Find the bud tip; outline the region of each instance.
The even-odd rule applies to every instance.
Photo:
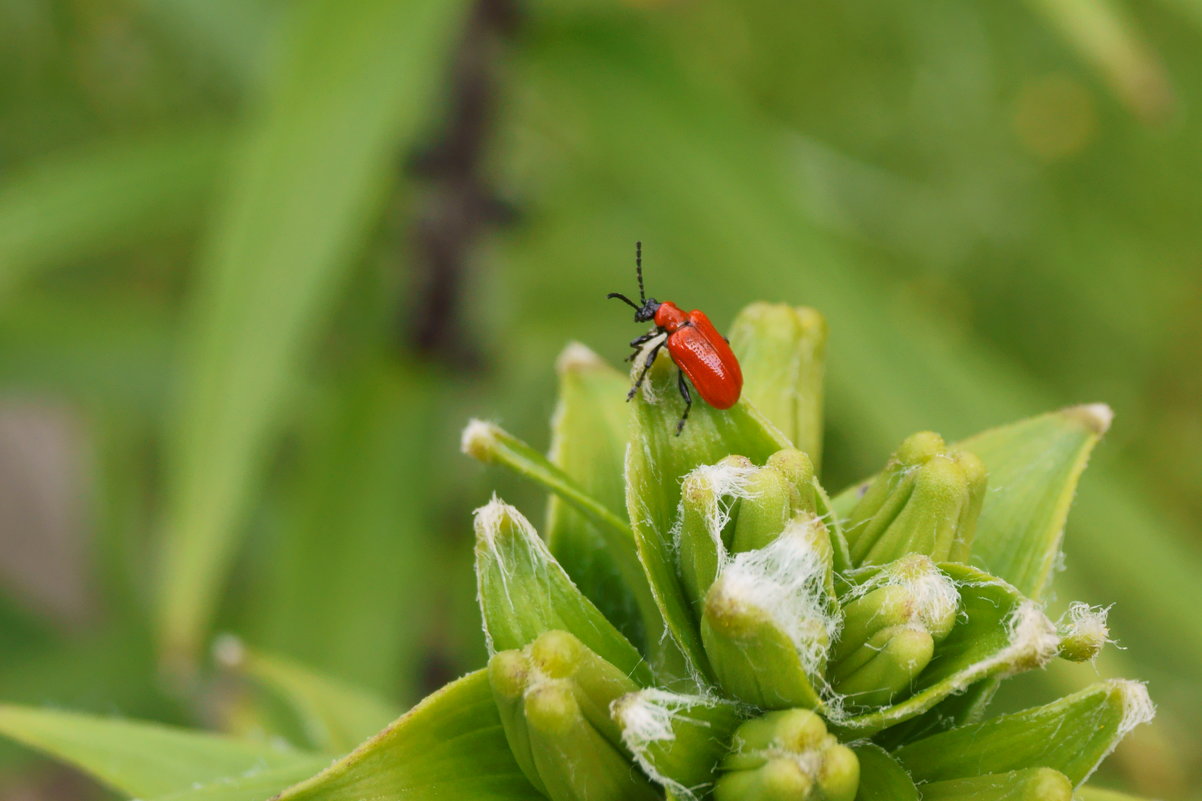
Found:
[[[572,341],[565,347],[556,360],[556,369],[559,374],[563,374],[583,369],[595,368],[606,365],[604,360],[590,348],[580,342]]]
[[[473,418],[462,431],[460,449],[462,453],[483,462],[490,461],[494,452],[498,428],[495,424]]]

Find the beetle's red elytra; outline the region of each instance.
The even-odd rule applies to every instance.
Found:
[[[740,398],[743,378],[738,361],[725,338],[721,336],[704,312],[697,310],[686,312],[672,302],[661,302],[645,296],[641,259],[641,241],[636,246],[636,265],[640,302],[636,303],[621,293],[608,293],[608,298],[621,300],[635,309],[634,322],[653,322],[655,329],[631,341],[634,351],[627,360],[635,359],[644,344],[658,337],[664,337],[649,352],[642,370],[627,396],[627,401],[634,397],[644,380],[660,349],[666,346],[669,354],[678,368],[678,388],[685,402],[685,409],[676,427],[677,436],[682,431],[693,403],[686,379],[693,384],[700,398],[713,407],[721,410],[731,408]]]

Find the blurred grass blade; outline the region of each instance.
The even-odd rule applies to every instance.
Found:
[[[309,759],[291,766],[264,770],[207,783],[148,799],[148,801],[263,801],[274,796],[284,789],[310,777],[327,766],[330,760],[325,756]]]
[[[277,744],[257,743],[173,728],[156,724],[13,706],[0,706],[0,733],[77,767],[119,792],[134,796],[147,797],[184,789],[193,785],[258,770],[285,767],[312,761],[312,755],[286,749]]]
[[[963,778],[1035,767],[1046,767],[1062,772],[1075,784],[1083,782],[1131,729],[1150,720],[1155,713],[1143,684],[1124,680],[1109,680],[1044,706],[1025,710],[948,731],[902,747],[894,753],[918,782]]]
[[[251,641],[338,679],[412,702],[421,696],[418,681],[421,640],[426,634],[435,600],[431,590],[433,547],[426,525],[430,487],[434,430],[429,423],[437,408],[438,389],[428,374],[363,345],[368,354],[341,367],[312,402],[293,459],[298,468],[282,492],[285,503],[257,594],[258,602],[246,612]]]
[[[563,630],[575,635],[590,649],[644,686],[650,683],[650,672],[641,655],[579,590],[552,556],[529,522],[515,508],[495,499],[476,511],[476,569],[479,601],[490,653],[525,647],[546,631]]]
[[[130,244],[168,235],[195,224],[213,189],[214,177],[226,165],[230,141],[229,130],[200,126],[134,139],[126,139],[53,155],[7,172],[0,194],[0,296],[35,271],[80,258],[92,258]]]
[[[1119,0],[1030,0],[1038,12],[1063,35],[1085,61],[1097,69],[1115,94],[1131,111],[1147,121],[1160,121],[1170,111],[1174,101],[1173,91],[1163,65]]]
[[[860,762],[860,784],[856,797],[857,801],[919,801],[920,797],[918,791],[906,770],[882,748],[868,742],[851,747]]]
[[[304,353],[320,327],[378,207],[398,154],[415,138],[428,107],[462,3],[424,0],[403,3],[373,0],[348,5],[331,0],[315,0],[294,6],[284,51],[238,153],[223,207],[213,226],[192,303],[191,340],[169,463],[168,496],[156,608],[161,640],[167,660],[185,667],[195,662],[251,498],[278,425],[279,412]]]
[[[321,773],[281,793],[272,801],[360,801],[364,799],[461,799],[473,801],[529,801],[538,795],[521,772],[509,749],[485,670],[473,672],[438,691],[362,746]]]
[[[217,653],[223,663],[232,669],[253,679],[280,698],[298,717],[311,746],[322,753],[343,754],[382,728],[401,713],[392,704],[366,691],[320,674],[290,661],[248,649],[232,638],[218,642]]]
[[[559,398],[551,426],[550,461],[607,509],[625,520],[625,496],[623,473],[627,431],[627,413],[624,400],[629,379],[583,345],[571,343],[558,358]],[[546,535],[550,550],[579,588],[638,647],[644,643],[645,624],[638,603],[627,582],[633,578],[645,591],[644,598],[651,600],[645,578],[635,556],[633,538],[627,525],[626,552],[635,559],[636,574],[623,580],[623,571],[603,527],[555,493],[548,500]],[[646,612],[659,618],[653,601]],[[663,627],[652,622],[651,631],[660,631]]]

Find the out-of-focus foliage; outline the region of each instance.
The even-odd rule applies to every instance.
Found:
[[[840,448],[826,447],[822,483],[835,490],[872,471],[905,434],[938,425],[950,442],[995,423],[1081,402],[1108,401],[1117,413],[1068,521],[1065,551],[1078,584],[1059,596],[1116,600],[1111,630],[1129,648],[1104,672],[1147,676],[1161,715],[1122,746],[1104,778],[1149,795],[1198,798],[1202,743],[1192,732],[1202,658],[1199,521],[1202,517],[1202,316],[1202,118],[1202,13],[1189,1],[871,3],[523,2],[510,32],[472,38],[503,2],[334,3],[329,0],[0,0],[0,697],[15,701],[272,732],[297,724],[238,675],[215,670],[203,652],[216,632],[231,631],[258,647],[405,704],[481,659],[470,600],[468,510],[486,500],[480,472],[456,454],[456,432],[469,414],[499,408],[507,430],[541,432],[556,377],[545,367],[571,338],[616,362],[639,329],[603,293],[633,288],[632,242],[642,238],[650,293],[706,310],[724,331],[744,303],[761,298],[820,307],[830,321],[827,415]],[[492,75],[493,111],[475,177],[505,202],[509,224],[475,240],[445,319],[478,358],[445,358],[408,335],[408,321],[436,299],[422,233],[445,188],[416,166],[446,138],[473,57]],[[1089,665],[1026,678],[998,704],[1028,705],[1096,678]],[[26,753],[0,745],[0,797],[39,774]]]

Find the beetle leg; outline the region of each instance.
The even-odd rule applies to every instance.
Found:
[[[660,331],[656,330],[637,337],[628,344],[634,349],[632,353],[625,358],[625,361],[633,361],[638,355],[641,350],[641,346],[655,337],[660,335]]]
[[[685,402],[685,408],[676,428],[676,435],[680,436],[691,409],[692,401],[691,394],[684,376],[683,372],[678,370],[678,388]]]
[[[628,393],[627,397],[627,401],[631,400],[636,394],[644,380],[649,370],[653,364],[659,352],[666,343],[666,338],[665,341],[655,345],[649,353],[643,368],[638,378]]]

